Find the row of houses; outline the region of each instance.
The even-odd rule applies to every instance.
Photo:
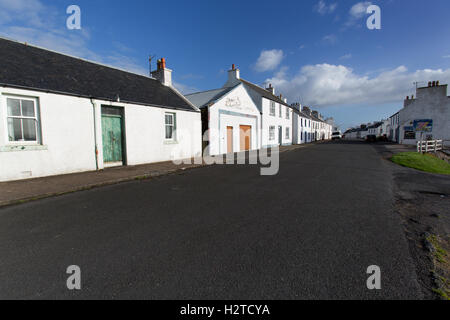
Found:
[[[325,120],[320,113],[308,107],[302,107],[299,103],[289,104],[281,94],[277,96],[274,88],[270,83],[266,89],[241,78],[239,69],[233,64],[228,73],[228,80],[222,88],[190,94],[185,97],[201,110],[203,127],[202,131],[204,139],[208,141],[208,154],[213,155],[266,148],[277,145],[287,145],[309,143],[314,141],[331,139],[332,119]]]
[[[205,146],[209,155],[257,149],[270,146],[310,142],[331,137],[331,126],[319,113],[299,104],[289,105],[281,95],[276,96],[272,85],[265,89],[240,78],[239,70],[235,66],[230,70],[228,80],[222,88],[185,96],[172,86],[172,71],[166,67],[165,59],[159,59],[157,69],[150,78],[22,43],[0,38],[0,118],[0,181],[7,181],[86,171],[100,170],[113,166],[135,165],[196,157],[202,156]]]
[[[418,141],[429,140],[443,140],[445,145],[450,146],[450,97],[447,96],[448,84],[441,85],[439,81],[430,81],[426,87],[418,87],[416,90],[416,95],[408,96],[404,101],[403,108],[387,119],[368,124],[363,124],[356,128],[352,128],[345,132],[346,139],[363,139],[370,135],[374,135],[379,138],[383,138],[400,144],[411,145],[416,145]]]

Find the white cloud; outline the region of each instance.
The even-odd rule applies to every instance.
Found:
[[[443,58],[448,59],[450,59],[450,55],[444,55]]]
[[[352,54],[348,53],[350,54],[346,54],[340,57],[341,60],[345,60],[350,59],[352,58]]]
[[[403,66],[390,70],[384,71],[374,77],[356,74],[352,69],[342,65],[319,64],[303,66],[295,76],[289,77],[284,69],[272,78],[266,80],[266,84],[271,83],[275,88],[292,102],[299,101],[303,104],[322,107],[344,105],[359,104],[374,105],[386,103],[401,103],[406,95],[413,93],[413,82],[427,82],[431,80],[439,80],[443,83],[450,83],[450,69],[445,70],[439,69],[435,70],[427,69],[410,72]]]
[[[282,50],[272,49],[274,50],[263,50],[260,55],[254,67],[255,71],[261,72],[270,71],[275,69],[279,66],[282,61],[284,57],[284,54]]]
[[[338,40],[336,35],[332,34],[328,35],[327,35],[323,37],[322,41],[327,44],[335,44],[337,41]]]
[[[349,12],[349,18],[346,23],[347,28],[348,27],[354,25],[357,21],[363,18],[367,13],[367,8],[372,5],[372,2],[368,1],[362,1],[364,2],[359,2],[352,6]]]
[[[112,42],[113,49],[108,56],[102,57],[89,48],[90,33],[84,26],[82,30],[67,30],[65,22],[65,10],[59,11],[52,7],[44,5],[38,0],[0,0],[0,24],[1,28],[0,35],[4,37],[28,43],[59,52],[105,64],[142,75],[148,75],[148,71],[144,64],[139,64],[135,60],[124,54],[133,51],[120,42]]]
[[[329,13],[333,13],[336,9],[338,5],[337,3],[330,3],[328,6],[324,0],[320,0],[314,7],[314,10],[318,12],[319,14],[324,15]]]

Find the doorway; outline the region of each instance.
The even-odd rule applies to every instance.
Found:
[[[252,127],[250,126],[241,125],[240,128],[240,150],[243,151],[247,151],[251,150],[251,131]]]
[[[283,134],[282,130],[282,126],[279,126],[278,130],[279,132],[278,131],[279,144],[281,147],[282,143],[282,132]]]
[[[228,126],[227,129],[227,153],[233,153],[234,151],[233,136],[234,138],[233,132],[233,128],[232,126]]]
[[[103,153],[103,158],[105,167],[120,166],[125,164],[124,150],[123,109],[115,107],[109,107],[102,106],[102,113],[101,117],[102,125]]]

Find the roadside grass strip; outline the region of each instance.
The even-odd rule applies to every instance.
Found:
[[[391,159],[391,161],[397,164],[402,166],[416,169],[421,171],[433,173],[450,175],[450,164],[445,161],[438,158],[431,154],[424,154],[413,152],[406,152],[394,155]]]

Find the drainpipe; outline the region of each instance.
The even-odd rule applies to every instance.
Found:
[[[91,98],[90,100],[93,107],[93,111],[94,129],[94,134],[95,152],[95,158],[96,168],[97,172],[99,170],[98,159],[98,153],[97,134],[97,123],[96,110],[96,106],[93,99]]]

